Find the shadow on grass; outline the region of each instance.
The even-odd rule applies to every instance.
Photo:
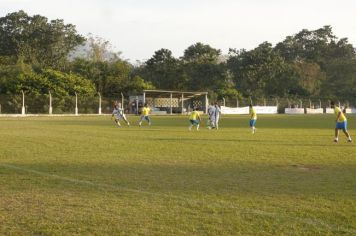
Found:
[[[204,166],[173,164],[125,164],[121,165],[95,164],[81,164],[39,163],[23,165],[0,164],[0,177],[10,187],[18,187],[45,188],[63,190],[72,187],[84,187],[75,190],[86,191],[100,191],[100,187],[116,190],[146,192],[158,194],[206,194],[231,196],[248,194],[253,195],[274,195],[278,194],[289,195],[338,196],[354,196],[356,192],[355,184],[356,174],[356,166],[349,165],[331,166],[313,165],[312,167],[298,163],[289,165],[265,165],[249,163],[236,164],[226,163]],[[26,176],[19,178],[15,176]]]
[[[311,144],[291,142],[287,141],[276,140],[272,140],[250,139],[223,139],[219,138],[215,139],[207,138],[206,139],[191,137],[178,137],[176,138],[149,138],[152,140],[174,142],[197,142],[212,143],[217,142],[215,143],[226,142],[247,143],[257,143],[258,145],[279,146],[283,146],[285,145],[289,147],[326,147],[341,148],[345,148],[345,145],[341,145],[333,143],[331,140],[329,144]],[[348,141],[345,141],[346,146],[351,146],[354,145],[346,142]],[[342,143],[341,140],[340,143]]]
[[[274,116],[267,116],[260,116],[257,122],[257,127],[264,129],[270,128],[277,129],[328,129],[333,130],[335,125],[334,120],[334,116],[330,115],[297,116],[280,115]],[[67,117],[63,118],[53,117],[45,118],[34,118],[22,120],[10,120],[17,122],[33,122],[53,125],[74,126],[101,126],[103,127],[114,126],[109,117],[104,118],[102,117]],[[153,127],[166,129],[170,127],[186,128],[189,126],[188,117],[176,116],[156,117],[152,116]],[[221,128],[248,128],[249,118],[246,116],[222,116],[220,123]],[[355,116],[348,114],[349,122],[349,129],[355,129]],[[132,125],[137,126],[139,117],[128,117]],[[207,118],[203,118],[202,126],[204,126]],[[142,128],[148,128],[146,125]]]

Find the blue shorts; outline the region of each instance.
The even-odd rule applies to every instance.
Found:
[[[198,120],[190,120],[190,123],[193,125],[198,125],[199,124]]]
[[[148,116],[141,116],[141,121],[145,120],[149,122],[150,122],[150,117]]]
[[[337,122],[336,125],[336,129],[348,130],[347,129],[347,121],[343,121],[345,122]]]
[[[255,119],[251,119],[250,122],[250,127],[254,127],[256,123],[257,120]]]

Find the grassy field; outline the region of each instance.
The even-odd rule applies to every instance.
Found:
[[[202,128],[200,132],[188,131],[188,117],[153,117],[153,126],[116,128],[109,117],[68,117],[0,118],[0,235],[284,235],[356,235],[356,143],[348,143],[343,135],[338,144],[333,143],[334,117],[329,115],[299,116],[278,115],[274,116],[260,116],[257,125],[257,133],[253,136],[248,128],[248,116],[231,116],[222,118],[219,131]],[[349,116],[349,127],[356,139],[356,117]],[[130,117],[131,123],[137,123],[138,117]]]

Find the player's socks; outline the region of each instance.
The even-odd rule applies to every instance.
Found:
[[[335,137],[334,142],[338,142],[338,138],[336,138]]]
[[[200,125],[198,124],[196,129],[199,130]]]

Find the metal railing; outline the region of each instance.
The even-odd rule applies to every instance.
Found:
[[[113,105],[116,101],[121,102],[126,113],[138,114],[132,105],[128,98],[118,97],[110,97],[112,98],[102,97],[99,93],[95,96],[82,96],[79,94],[75,94],[75,96],[59,97],[50,93],[46,94],[27,94],[22,92],[21,94],[7,95],[0,95],[0,114],[47,114],[51,115],[60,114],[71,114],[75,115],[82,114],[108,114],[112,112]],[[224,105],[228,107],[243,107],[248,106],[251,102],[255,106],[278,106],[278,113],[284,113],[284,108],[326,108],[330,107],[330,99],[309,98],[311,99],[301,98],[244,98],[232,99],[224,98],[217,101],[220,105]],[[339,106],[351,108],[356,106],[356,100],[343,100],[334,100]],[[193,100],[188,102],[184,103],[184,109],[188,110],[194,106],[198,106]],[[161,110],[166,108],[160,107]]]

